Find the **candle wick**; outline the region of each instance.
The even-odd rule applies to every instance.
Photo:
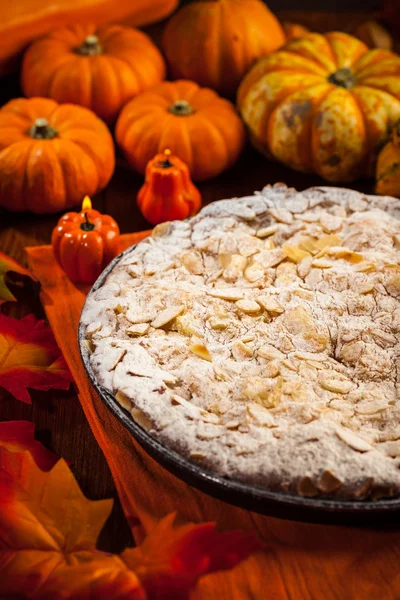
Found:
[[[95,230],[95,225],[93,223],[89,222],[88,215],[88,213],[86,212],[84,213],[85,221],[85,222],[80,225],[81,229],[85,231],[92,231],[94,228]]]

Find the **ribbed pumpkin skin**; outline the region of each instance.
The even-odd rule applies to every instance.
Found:
[[[238,92],[238,106],[255,146],[267,155],[299,171],[315,172],[329,181],[340,182],[352,181],[359,177],[372,174],[378,148],[387,135],[387,131],[400,116],[400,57],[386,50],[369,50],[365,44],[353,37],[341,32],[334,32],[324,35],[311,33],[303,37],[291,40],[280,50],[259,61],[243,80]],[[338,78],[353,84],[348,89],[330,81],[328,77]]]
[[[16,58],[29,42],[56,28],[81,23],[92,23],[100,24],[111,22],[123,22],[131,26],[142,26],[163,19],[177,7],[179,0],[12,0],[1,0],[0,5],[0,76],[16,67]]]
[[[29,211],[41,214],[59,212],[81,203],[83,198],[87,194],[91,196],[107,185],[113,173],[115,164],[114,147],[111,135],[105,124],[90,111],[82,107],[67,104],[59,105],[54,100],[38,98],[26,99],[13,99],[0,110],[0,206],[15,212]],[[29,131],[36,119],[45,119],[59,134],[52,139],[35,139],[30,136]]]
[[[380,152],[377,160],[376,177],[376,193],[380,195],[388,195],[400,198],[400,119],[394,127],[392,131],[389,139]]]
[[[55,30],[32,44],[24,55],[21,77],[21,86],[25,95],[29,97],[38,96],[52,98],[61,103],[69,102],[87,107],[107,122],[113,122],[117,117],[122,106],[133,97],[163,80],[165,76],[165,64],[161,53],[145,34],[137,30],[119,25],[107,25],[97,28],[93,25],[76,25]],[[97,36],[100,53],[91,55],[80,54],[79,49],[90,36]]]
[[[140,173],[144,173],[148,162],[158,153],[168,148],[188,165],[192,178],[196,180],[204,180],[214,177],[235,163],[244,145],[245,137],[244,127],[233,105],[227,100],[221,98],[213,91],[207,88],[201,88],[194,82],[181,80],[174,82],[164,82],[135,98],[124,107],[117,122],[115,132],[117,142],[130,165]],[[188,103],[193,109],[193,114],[179,116],[169,111],[178,102]]]
[[[203,86],[210,87],[225,96],[233,97],[242,79],[251,66],[261,57],[276,49],[284,43],[286,38],[277,19],[260,0],[201,0],[189,4],[178,11],[168,22],[163,35],[163,46],[173,77],[190,79]]]

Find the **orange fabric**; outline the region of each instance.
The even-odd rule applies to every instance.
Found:
[[[82,406],[94,434],[108,462],[126,515],[138,539],[142,530],[137,525],[139,520],[145,530],[167,513],[177,511],[181,519],[188,521],[217,521],[220,529],[255,529],[265,543],[265,551],[254,555],[230,572],[208,575],[201,580],[192,596],[199,600],[323,600],[398,600],[400,596],[400,533],[396,531],[384,531],[303,524],[265,517],[228,505],[194,489],[170,474],[145,453],[125,429],[107,409],[88,383],[80,358],[77,342],[77,329],[80,313],[88,288],[78,287],[70,282],[54,260],[50,246],[27,248],[30,267],[42,285],[41,298],[54,334],[74,377]],[[122,236],[123,246],[128,247],[145,237],[145,233]]]

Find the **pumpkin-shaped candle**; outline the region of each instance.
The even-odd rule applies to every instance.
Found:
[[[77,283],[92,284],[108,264],[119,252],[120,233],[118,225],[112,217],[102,214],[92,208],[90,199],[87,195],[84,199],[80,213],[70,212],[61,217],[52,234],[52,246],[55,257],[71,281]]]
[[[164,153],[158,154],[149,162],[146,169],[145,182],[138,194],[137,199],[138,205],[145,218],[154,225],[166,221],[184,219],[193,215],[198,211],[201,205],[201,196],[199,191],[191,181],[188,166],[176,156],[172,155],[170,151],[165,149]]]

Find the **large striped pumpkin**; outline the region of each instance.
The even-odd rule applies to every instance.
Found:
[[[248,127],[253,144],[268,156],[300,171],[317,173],[329,181],[350,181],[359,177],[372,174],[377,152],[392,125],[400,116],[400,57],[388,51],[379,49],[369,50],[366,45],[352,36],[339,32],[333,32],[325,35],[313,33],[289,41],[284,47],[262,59],[252,68],[243,81],[238,92],[238,103],[241,114]]]

